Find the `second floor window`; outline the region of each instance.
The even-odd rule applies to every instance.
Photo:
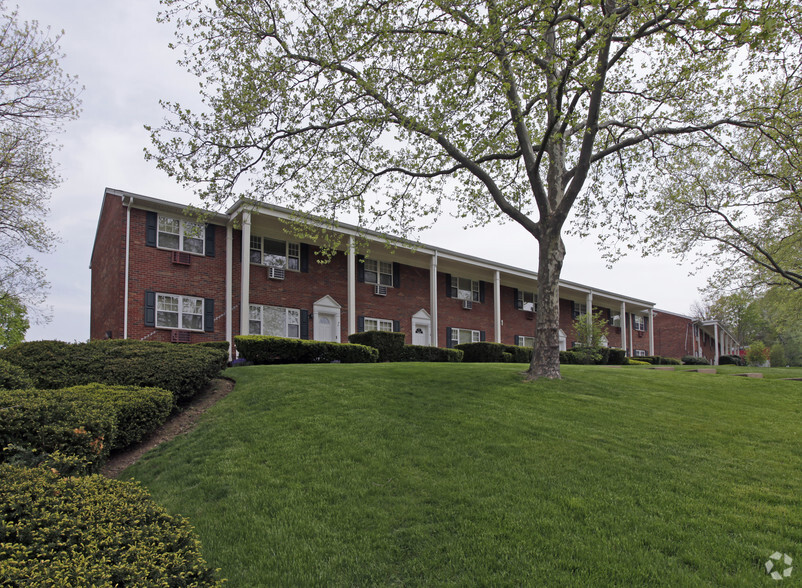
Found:
[[[393,286],[393,268],[392,263],[377,261],[378,260],[364,259],[364,270],[365,282],[378,285]]]
[[[577,319],[579,316],[587,314],[587,306],[585,303],[581,303],[575,302],[573,305],[573,319]]]
[[[463,300],[468,300],[478,302],[480,301],[480,294],[479,283],[478,281],[451,276],[451,297]]]
[[[250,262],[270,267],[283,268],[295,271],[300,271],[300,244],[296,243],[270,239],[258,236],[251,236],[250,249]]]
[[[526,311],[537,312],[537,295],[533,292],[518,290],[517,293],[517,308]]]
[[[205,224],[159,215],[158,219],[157,246],[163,248],[204,255],[205,231]]]
[[[639,315],[633,315],[633,326],[634,330],[639,331],[646,331],[646,322],[644,317]]]

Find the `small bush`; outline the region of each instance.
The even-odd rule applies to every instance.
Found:
[[[770,349],[770,362],[771,366],[775,367],[779,367],[786,366],[787,362],[784,348],[782,344],[778,343],[773,345]]]
[[[22,368],[7,361],[0,359],[0,389],[24,389],[33,387],[33,382],[26,374]]]
[[[559,351],[559,364],[577,365],[582,363],[576,353],[572,350],[568,350],[564,351]]]
[[[464,355],[464,351],[457,349],[451,349],[427,346],[413,345],[404,345],[401,355],[400,361],[411,362],[461,362]]]
[[[683,356],[681,360],[684,365],[710,365],[710,362],[706,358],[702,357],[690,356]]]
[[[506,352],[506,346],[500,343],[488,342],[477,342],[473,343],[465,343],[454,346],[453,348],[464,351],[463,362],[504,362],[503,354]]]
[[[721,355],[719,358],[719,365],[728,365],[745,366],[746,362],[743,358],[737,355]]]
[[[4,586],[143,586],[166,587],[191,586],[217,587],[223,585],[201,555],[199,542],[188,522],[179,516],[172,516],[154,502],[146,491],[136,483],[113,480],[97,475],[85,477],[60,477],[45,468],[29,468],[0,464],[0,571]]]
[[[637,360],[632,358],[628,358],[627,365],[652,365],[650,362],[646,361]]]
[[[209,341],[193,344],[200,347],[207,347],[219,350],[228,353],[229,349],[229,345],[228,341]]]
[[[235,337],[235,344],[239,355],[256,365],[269,364],[324,363],[336,362],[347,363],[376,363],[379,353],[376,348],[363,345],[334,343],[277,337],[249,335]]]
[[[349,343],[370,346],[379,350],[379,362],[393,362],[401,360],[405,338],[405,334],[397,332],[375,331],[368,331],[349,335]]]
[[[511,362],[516,363],[530,363],[532,358],[533,350],[531,347],[518,346],[512,345],[507,345],[505,348],[505,352],[511,354],[512,357]]]
[[[625,365],[627,360],[626,355],[626,350],[619,348],[608,348],[607,359],[607,364],[612,365]]]
[[[33,381],[35,388],[54,389],[94,383],[164,388],[173,392],[176,402],[182,402],[194,396],[225,367],[228,357],[227,352],[215,347],[200,345],[177,345],[168,343],[126,340],[105,340],[72,344],[56,341],[38,341],[22,343],[0,352],[0,358],[20,366]]]

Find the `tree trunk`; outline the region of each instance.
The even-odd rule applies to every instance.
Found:
[[[538,293],[538,308],[533,357],[526,375],[528,380],[543,378],[554,379],[561,378],[559,359],[559,280],[565,253],[565,247],[560,235],[560,229],[545,228],[539,244]]]

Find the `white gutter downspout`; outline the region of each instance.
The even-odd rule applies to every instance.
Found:
[[[654,331],[655,333],[654,324],[654,313],[653,309],[649,309],[649,343],[650,349],[649,356],[655,356],[654,339]]]
[[[714,365],[719,365],[719,357],[721,354],[719,346],[720,342],[719,341],[719,334],[718,323],[715,323],[714,326],[715,344],[715,348]]]
[[[125,267],[124,286],[124,314],[123,339],[128,339],[128,316],[129,312],[128,308],[129,298],[129,278],[130,256],[130,230],[131,208],[133,197],[129,197],[127,208],[126,233]]]
[[[438,301],[437,297],[438,291],[437,269],[438,265],[438,254],[435,250],[430,261],[430,310],[431,324],[430,343],[432,347],[437,347],[439,343],[438,338]]]
[[[625,352],[625,356],[629,357],[628,344],[627,330],[626,311],[626,303],[621,301],[620,314],[620,322],[621,336],[621,345]]]
[[[356,265],[355,242],[354,237],[352,234],[349,238],[349,244],[347,262],[347,290],[348,312],[348,335],[356,333],[357,329],[356,310]]]
[[[592,307],[593,305],[593,294],[592,290],[587,293],[586,298],[586,316],[585,318],[588,330],[588,341],[584,342],[589,345],[593,342],[589,339],[592,337],[593,313]]]
[[[249,304],[250,282],[250,248],[251,226],[251,213],[248,211],[242,211],[242,230],[241,281],[241,294],[240,323],[239,334],[246,335],[249,333]]]
[[[225,338],[229,345],[229,360],[233,360],[233,355],[234,349],[232,333],[233,325],[232,309],[233,301],[233,229],[232,222],[230,219],[226,226],[226,253],[225,314]]]
[[[501,282],[500,273],[497,269],[494,275],[494,319],[495,343],[501,343],[502,330],[501,311],[501,300],[500,287]]]

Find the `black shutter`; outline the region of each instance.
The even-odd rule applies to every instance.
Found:
[[[300,310],[300,339],[309,339],[309,311],[305,310]]]
[[[144,322],[145,326],[155,327],[155,316],[156,296],[154,291],[145,291],[145,315]]]
[[[153,247],[157,247],[157,230],[158,216],[156,212],[148,211],[146,213],[146,246]]]
[[[486,342],[486,331],[480,331],[480,341],[484,342],[485,340]]]
[[[649,329],[648,320],[648,316],[644,316],[643,318],[644,324],[644,330],[648,330]]]
[[[214,332],[214,299],[208,298],[204,302],[204,332]]]
[[[576,303],[573,301],[571,301],[571,311],[572,319],[576,319],[577,318],[576,309]]]
[[[400,270],[401,264],[397,262],[393,262],[392,267],[393,265],[393,288],[400,288]]]
[[[401,332],[400,325],[400,321],[396,320],[393,320],[393,332],[397,332],[395,333]]]
[[[207,223],[205,229],[205,255],[209,257],[215,257],[215,225]]]
[[[365,328],[365,317],[363,316],[358,316],[357,319],[357,332],[364,332]]]
[[[448,327],[446,329],[446,346],[447,348],[451,348],[453,347],[452,336],[452,328]]]
[[[452,282],[452,278],[451,274],[445,274],[445,288],[446,296],[450,298],[456,297],[456,294],[452,295],[452,288],[451,284]]]
[[[479,281],[479,300],[480,304],[485,302],[485,282],[483,281]]]
[[[303,273],[309,273],[309,245],[305,243],[300,243],[300,271]]]
[[[514,307],[520,311],[523,307],[523,303],[522,299],[519,299],[519,293],[518,289],[513,289],[514,295]]]
[[[514,340],[514,344],[515,346],[519,346],[520,344],[520,336],[516,335],[515,334]]]
[[[365,283],[365,267],[364,263],[365,257],[362,255],[356,255],[357,275],[357,281],[361,283]]]

